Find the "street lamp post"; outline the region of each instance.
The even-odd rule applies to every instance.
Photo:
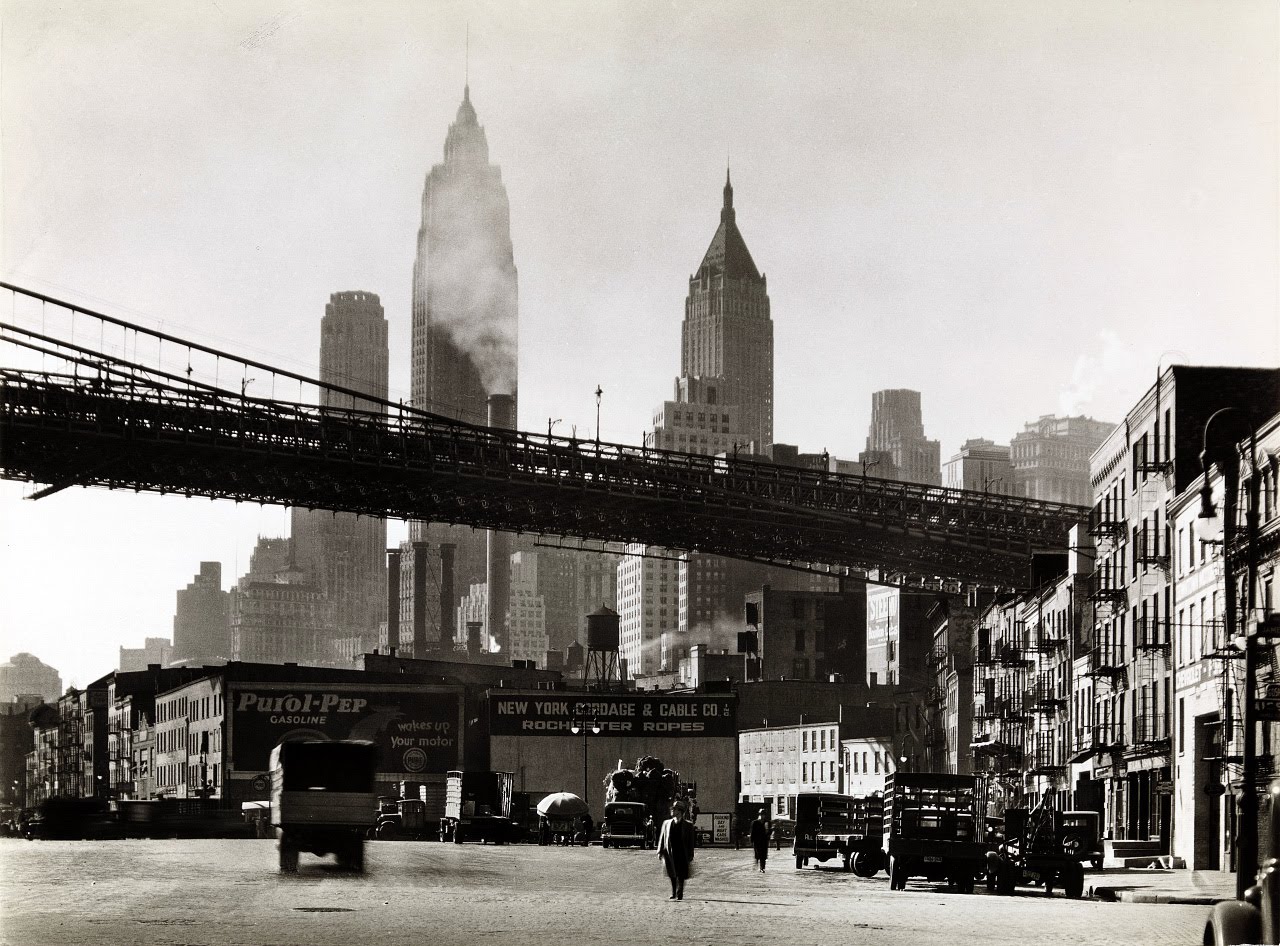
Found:
[[[588,792],[589,781],[588,770],[588,734],[600,734],[601,727],[597,719],[593,719],[588,727],[585,717],[585,704],[580,703],[575,705],[573,719],[571,723],[571,732],[576,735],[581,732],[583,739],[583,801],[589,805]]]
[[[1257,866],[1257,779],[1256,737],[1257,715],[1254,703],[1258,660],[1256,627],[1251,626],[1248,618],[1254,606],[1257,567],[1256,554],[1258,531],[1258,479],[1256,463],[1256,431],[1250,415],[1238,408],[1228,407],[1215,411],[1206,422],[1203,435],[1202,467],[1205,473],[1200,519],[1213,519],[1216,515],[1208,471],[1215,463],[1219,468],[1223,484],[1222,555],[1225,591],[1225,634],[1228,645],[1236,643],[1238,636],[1242,639],[1245,666],[1241,711],[1243,735],[1241,782],[1238,806],[1236,896],[1242,900],[1253,879]],[[1237,636],[1238,610],[1237,591],[1232,556],[1235,539],[1240,470],[1239,443],[1245,438],[1238,435],[1243,430],[1247,432],[1250,470],[1246,501],[1246,583],[1244,600],[1246,611],[1243,634]],[[1244,425],[1237,428],[1237,435],[1225,437],[1219,432],[1225,419],[1234,419]]]

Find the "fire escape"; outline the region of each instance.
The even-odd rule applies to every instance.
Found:
[[[927,717],[925,733],[925,750],[930,760],[933,771],[947,771],[947,739],[949,708],[947,699],[948,687],[948,678],[951,668],[948,647],[944,645],[936,645],[928,655],[927,678],[928,682],[926,695]]]
[[[991,640],[993,628],[984,624],[978,628],[978,642],[975,648],[974,677],[974,735],[972,744],[975,771],[987,773],[999,779],[1020,784],[1030,715],[1023,703],[1032,662],[1026,651],[1013,640]]]
[[[1058,672],[1063,663],[1061,652],[1067,642],[1064,634],[1054,631],[1041,615],[1036,627],[1027,638],[1029,650],[1036,654],[1037,669],[1029,679],[1029,685],[1024,694],[1024,710],[1030,714],[1036,725],[1029,738],[1028,772],[1033,775],[1058,776],[1065,770],[1066,762],[1059,735],[1062,717],[1069,704],[1068,696],[1061,690]]]

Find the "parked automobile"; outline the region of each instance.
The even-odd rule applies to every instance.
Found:
[[[1214,904],[1205,927],[1203,941],[1208,946],[1237,946],[1241,944],[1280,944],[1280,778],[1271,782],[1264,804],[1266,810],[1260,815],[1258,824],[1268,826],[1259,839],[1258,868],[1255,884],[1246,891],[1243,900],[1233,900]]]
[[[600,834],[602,847],[638,846],[644,848],[649,846],[647,825],[649,814],[646,804],[642,802],[621,801],[606,803]]]
[[[770,823],[775,849],[780,850],[782,846],[792,846],[796,833],[796,824],[793,819],[786,817],[777,817],[772,819]]]

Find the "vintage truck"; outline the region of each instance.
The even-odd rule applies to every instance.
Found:
[[[277,832],[280,870],[287,873],[297,871],[300,850],[323,856],[335,853],[339,866],[362,872],[364,865],[363,841],[376,800],[374,785],[378,749],[373,742],[355,740],[312,740],[284,742],[273,749],[270,758],[271,786],[270,819]]]
[[[856,870],[860,876],[872,877],[883,865],[881,821],[882,805],[878,797],[865,798],[830,792],[802,792],[796,796],[794,841],[792,847],[797,869],[803,869],[810,859],[825,862],[834,858],[840,861],[844,870]]]
[[[987,845],[984,839],[985,783],[979,776],[907,772],[900,771],[886,777],[883,814],[884,849],[889,856],[890,890],[904,890],[909,877],[921,876],[933,881],[944,880],[965,893],[972,893],[976,878],[985,874]]]
[[[440,840],[463,844],[467,840],[504,844],[513,838],[512,807],[514,778],[512,773],[483,771],[475,772],[450,771],[447,775],[445,803],[445,813],[440,822]]]
[[[1084,875],[1078,851],[1064,851],[1060,813],[1046,807],[1033,813],[1024,808],[1010,808],[1005,810],[1004,837],[996,849],[988,852],[987,887],[1002,895],[1011,895],[1019,885],[1041,884],[1047,896],[1056,888],[1061,889],[1068,898],[1078,899],[1083,895]]]

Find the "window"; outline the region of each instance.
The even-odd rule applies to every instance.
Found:
[[[801,781],[808,781],[808,763],[802,763],[802,777]]]
[[[808,751],[808,731],[802,733],[802,751]]]
[[[881,753],[878,749],[874,754],[875,774],[880,774],[881,757]]]
[[[820,734],[820,746],[821,750],[825,751],[827,747],[826,744],[826,732],[824,729]]]
[[[805,602],[799,598],[794,598],[792,601],[792,617],[796,619],[803,619],[805,616]]]

